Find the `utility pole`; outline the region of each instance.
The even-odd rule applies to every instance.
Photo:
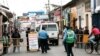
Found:
[[[50,12],[50,0],[48,0],[48,13],[49,21],[51,19]]]
[[[61,1],[60,12],[61,13],[60,17],[61,15],[60,22],[61,30],[63,30],[63,26],[62,19],[63,21],[63,17],[62,13],[63,15],[62,8],[62,0]]]

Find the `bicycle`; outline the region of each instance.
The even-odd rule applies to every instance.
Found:
[[[96,53],[100,55],[100,42],[99,40],[99,45],[97,47],[97,43],[95,44],[91,43],[93,42],[87,41],[89,42],[85,44],[85,52],[89,54],[93,53],[93,52],[95,48]]]

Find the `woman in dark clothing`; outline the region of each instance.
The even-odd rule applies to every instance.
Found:
[[[81,43],[78,43],[82,46],[80,47],[83,48],[83,28],[79,28],[79,36],[78,41]]]
[[[30,28],[28,28],[26,32],[27,44],[27,51],[29,51],[29,44],[28,35],[30,32]]]
[[[18,33],[18,29],[14,29],[16,30],[12,33],[13,44],[14,48],[13,46],[13,51],[14,53],[17,47],[19,52],[20,52],[20,39],[21,37],[19,31]]]
[[[8,52],[9,42],[10,44],[10,39],[7,33],[5,32],[4,32],[2,37],[3,41],[3,54],[6,54]]]
[[[79,39],[79,28],[78,30],[77,25],[74,30],[74,31],[76,35],[77,39]],[[78,48],[78,44],[79,40],[76,40],[75,45],[76,43],[76,48]]]
[[[84,34],[89,34],[89,30],[88,27],[85,27]]]

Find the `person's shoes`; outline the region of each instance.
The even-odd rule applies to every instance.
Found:
[[[8,54],[4,52],[3,55],[6,54]]]
[[[50,48],[46,49],[49,50],[50,50]]]
[[[41,51],[39,49],[36,51]]]
[[[31,50],[27,49],[27,53],[28,52]]]
[[[48,51],[44,52],[47,53],[47,52]]]
[[[15,53],[15,51],[12,52]]]
[[[44,53],[43,51],[42,54]]]
[[[95,42],[94,47],[97,47],[97,44]]]
[[[45,53],[47,53],[47,50],[45,50]]]
[[[40,52],[43,54],[44,52],[45,51]]]

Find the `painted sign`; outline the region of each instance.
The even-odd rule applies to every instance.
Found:
[[[36,32],[33,32],[29,33],[29,47],[30,51],[34,51],[38,50],[38,34]]]

